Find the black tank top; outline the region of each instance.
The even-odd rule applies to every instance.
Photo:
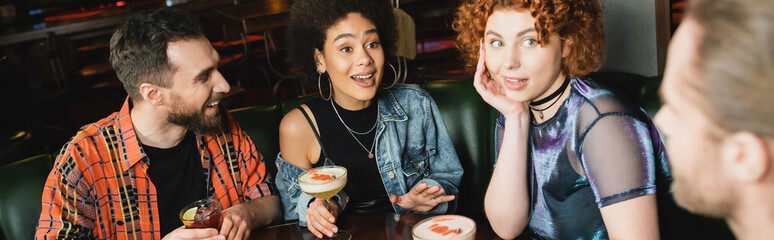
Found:
[[[376,163],[376,156],[372,159],[368,158],[369,153],[363,147],[370,150],[376,134],[376,129],[365,135],[350,134],[342,123],[342,119],[350,129],[360,133],[368,132],[374,125],[377,120],[377,102],[375,101],[367,108],[355,111],[347,110],[332,102],[341,117],[341,121],[333,108],[330,101],[324,101],[320,98],[315,98],[306,103],[314,116],[319,129],[322,145],[331,160],[337,165],[346,167],[348,171],[348,181],[343,191],[351,198],[344,213],[363,214],[394,212],[389,200]],[[324,166],[323,150],[313,167]],[[352,136],[358,137],[359,143]],[[375,146],[372,154],[376,155]]]

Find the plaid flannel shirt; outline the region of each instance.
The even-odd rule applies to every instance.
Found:
[[[45,185],[42,198],[42,208],[36,232],[36,239],[161,239],[156,190],[147,173],[150,163],[137,138],[130,115],[130,106],[128,97],[120,111],[95,123],[85,126],[65,145],[56,159]],[[205,176],[210,179],[209,195],[219,200],[224,209],[242,202],[277,193],[271,182],[262,157],[248,136],[226,111],[221,133],[216,136],[195,135],[204,170],[213,164]]]

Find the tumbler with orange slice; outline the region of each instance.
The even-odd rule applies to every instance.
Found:
[[[222,219],[221,212],[222,208],[219,202],[215,199],[207,198],[208,199],[203,199],[192,202],[182,209],[179,216],[186,228],[212,228],[219,229]]]

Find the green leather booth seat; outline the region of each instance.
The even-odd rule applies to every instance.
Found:
[[[310,95],[308,96],[304,96],[297,98],[288,100],[282,103],[281,102],[281,106],[282,114],[283,116],[307,101],[314,98],[319,97],[319,95]]]
[[[53,161],[50,154],[42,154],[14,162],[10,164],[0,167],[0,230],[2,230],[4,237],[9,240],[22,239],[33,239],[35,230],[41,209],[41,200],[43,188],[47,177],[52,168]]]
[[[436,101],[462,165],[465,171],[460,188],[460,193],[458,213],[471,217],[480,222],[486,221],[483,209],[483,198],[492,170],[494,154],[494,123],[497,113],[481,99],[473,87],[471,80],[444,80],[429,82],[423,86]],[[272,175],[276,177],[276,167],[274,163],[276,155],[279,151],[278,128],[282,116],[317,95],[298,98],[286,101],[279,106],[258,106],[232,110],[232,114],[252,139],[265,158],[265,162]]]
[[[276,176],[277,170],[275,163],[276,156],[279,152],[279,125],[283,116],[288,112],[304,103],[315,96],[307,96],[289,100],[278,105],[262,106],[254,106],[230,110],[230,112],[234,118],[245,131],[251,139],[264,158],[265,163],[269,172],[272,176]]]
[[[465,172],[462,177],[457,213],[473,218],[480,224],[484,223],[488,224],[483,209],[483,199],[492,173],[494,161],[494,126],[496,117],[499,113],[486,103],[475,90],[471,80],[441,80],[426,83],[424,87],[436,102],[458,156]]]
[[[250,137],[257,149],[262,155],[267,168],[272,176],[276,176],[277,170],[274,161],[279,151],[279,142],[278,138],[279,132],[279,126],[281,119],[281,115],[279,106],[273,105],[271,106],[254,106],[231,110],[230,112],[235,119]]]

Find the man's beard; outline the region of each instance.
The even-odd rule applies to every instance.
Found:
[[[693,179],[679,178],[675,175],[671,186],[673,190],[673,196],[677,204],[689,211],[698,214],[715,218],[727,218],[733,213],[734,207],[734,196],[738,196],[735,190],[727,185],[725,181],[720,179],[715,179],[715,184],[711,184]],[[694,177],[698,177],[698,174],[708,174],[706,173],[694,173]]]
[[[221,131],[221,112],[225,110],[218,107],[217,111],[214,116],[206,116],[204,113],[206,106],[212,101],[208,100],[200,109],[186,112],[185,109],[189,109],[177,96],[174,99],[173,111],[169,113],[167,121],[173,124],[185,127],[186,129],[191,130],[197,133],[207,135],[218,135]],[[214,99],[221,99],[219,97]]]

